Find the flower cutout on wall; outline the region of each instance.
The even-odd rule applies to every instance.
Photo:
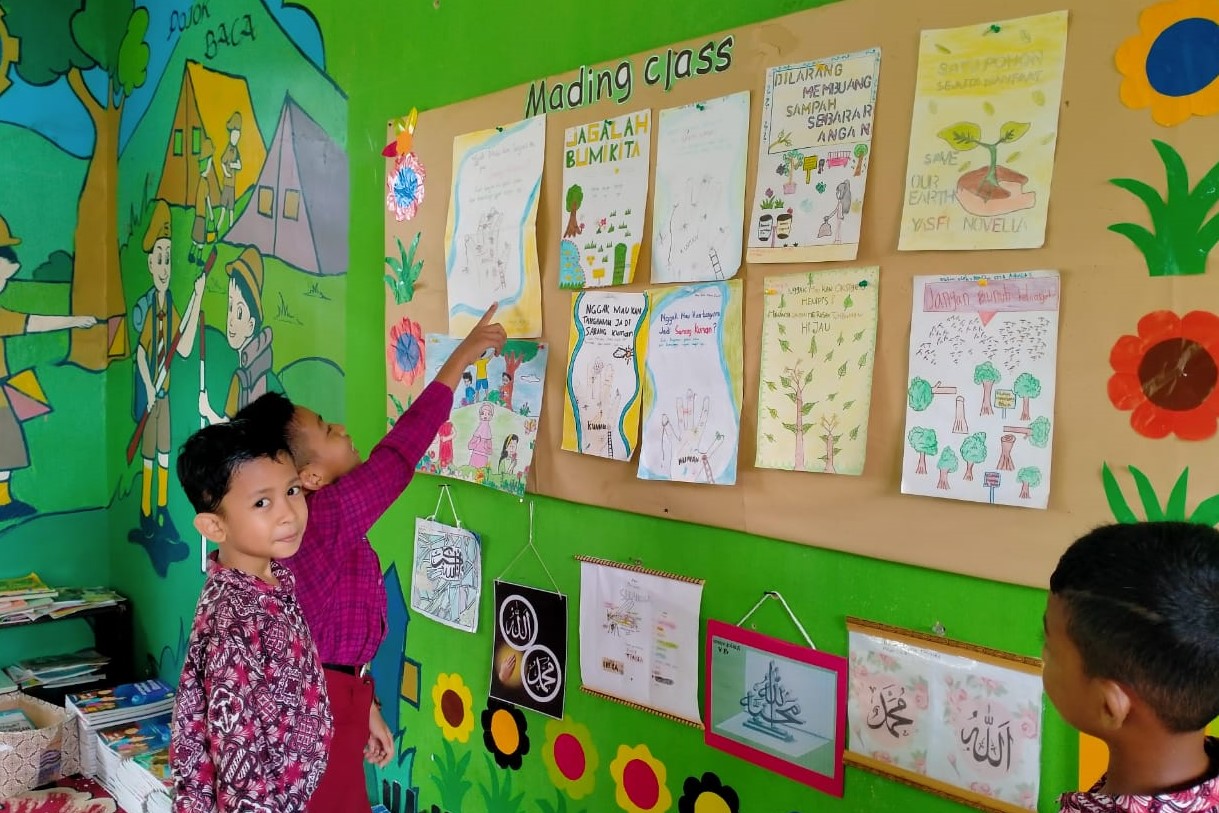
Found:
[[[386,184],[387,188],[386,205],[398,221],[411,220],[416,214],[419,206],[424,199],[426,170],[413,152],[396,157],[393,170],[388,174]]]
[[[520,770],[523,758],[529,751],[530,743],[527,733],[527,725],[523,713],[515,706],[492,699],[481,715],[484,745],[493,756],[497,765],[502,769]]]
[[[1219,114],[1219,2],[1215,0],[1170,0],[1144,9],[1139,18],[1139,33],[1127,39],[1116,52],[1115,61],[1123,77],[1120,90],[1121,101],[1130,108],[1139,109],[1150,107],[1153,120],[1162,126],[1176,126],[1191,117]]]
[[[1110,363],[1114,373],[1108,381],[1108,395],[1114,406],[1123,411],[1132,411],[1131,426],[1137,433],[1155,440],[1173,434],[1183,440],[1203,440],[1214,436],[1219,413],[1219,317],[1206,311],[1193,311],[1180,318],[1169,310],[1148,313],[1138,322],[1137,335],[1121,335],[1111,350]]]
[[[600,760],[587,727],[568,718],[548,721],[545,728],[546,740],[541,754],[551,782],[575,801],[588,796],[595,788],[595,774]]]
[[[424,373],[424,339],[421,326],[408,318],[404,317],[390,329],[387,353],[395,381],[410,385]]]
[[[432,698],[434,705],[434,719],[447,741],[467,742],[474,726],[471,690],[465,685],[461,676],[457,674],[440,673],[432,690]]]
[[[666,766],[652,755],[647,745],[641,744],[633,747],[620,744],[616,757],[609,767],[616,786],[616,801],[619,807],[628,813],[662,813],[672,806],[672,796],[666,784]]]
[[[683,794],[678,802],[678,813],[739,813],[740,808],[738,795],[734,789],[723,784],[715,773],[705,772],[701,778],[691,776],[686,779],[683,788]]]

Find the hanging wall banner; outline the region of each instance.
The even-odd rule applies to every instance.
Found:
[[[411,608],[422,615],[444,624],[472,633],[477,631],[482,578],[480,538],[472,532],[428,519],[417,518],[414,545],[413,576],[411,583]]]
[[[556,719],[562,719],[566,686],[567,638],[567,597],[562,594],[497,580],[495,584],[495,624],[492,657],[490,697],[529,709]]]

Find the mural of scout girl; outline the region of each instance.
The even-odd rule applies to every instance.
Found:
[[[247,246],[237,258],[225,266],[229,278],[226,335],[229,344],[238,354],[237,367],[230,382],[222,412],[214,411],[206,390],[200,392],[199,406],[201,416],[210,423],[220,423],[231,419],[239,410],[271,389],[280,390],[272,372],[272,329],[264,325],[263,294],[264,269],[262,256],[256,247]]]
[[[20,313],[0,307],[0,522],[35,514],[34,506],[13,497],[10,483],[13,472],[30,466],[29,452],[21,422],[39,412],[45,414],[49,407],[31,369],[10,377],[4,350],[4,338],[32,333],[91,328],[98,323],[94,316],[56,316]],[[15,249],[22,241],[12,234],[5,219],[0,216],[0,294],[21,267]],[[37,407],[32,414],[29,407]]]
[[[194,347],[205,274],[199,274],[183,316],[176,309],[170,289],[172,248],[170,208],[164,200],[155,200],[142,245],[151,279],[151,295],[140,299],[149,303],[147,313],[133,315],[133,322],[140,331],[136,354],[137,379],[134,396],[133,418],[137,421],[137,435],[143,463],[140,526],[128,533],[129,541],[143,545],[147,550],[159,575],[164,576],[170,563],[184,559],[190,549],[179,538],[167,509],[169,478],[169,453],[173,443],[169,400],[170,372],[174,355],[187,358]],[[157,483],[154,513],[153,493],[154,468]],[[129,447],[129,460],[134,457],[136,446]]]

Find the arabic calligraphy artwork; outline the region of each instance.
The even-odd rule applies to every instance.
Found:
[[[709,620],[706,641],[706,744],[839,798],[843,793],[843,754],[846,736],[847,659],[715,620]]]
[[[639,478],[719,485],[736,483],[743,372],[742,311],[742,281],[731,281],[653,290],[649,293],[651,308],[646,353]]]
[[[564,413],[562,449],[620,461],[630,460],[636,446],[639,430],[643,383],[642,368],[649,307],[647,294],[591,291],[573,295]]]
[[[411,608],[420,614],[446,625],[472,633],[477,632],[479,603],[481,592],[481,542],[477,535],[466,529],[450,526],[433,520],[418,518],[416,522],[411,590]]]
[[[973,250],[1038,248],[1044,244],[1060,106],[1069,13],[1062,11],[1021,18],[922,32],[919,55],[899,250]]]
[[[583,690],[689,724],[701,725],[698,704],[699,619],[703,580],[669,574],[578,555],[581,566],[580,618],[580,665]]]
[[[844,759],[851,764],[930,788],[986,809],[1011,813],[1037,810],[1040,773],[1042,693],[1040,661],[849,618],[849,696],[847,707],[851,749]]]
[[[503,325],[509,337],[530,338],[542,336],[541,293],[536,227],[545,145],[545,116],[537,116],[520,122],[458,136],[453,144],[453,176],[446,228],[445,255],[450,335],[465,336],[492,303],[500,305],[495,320]]]
[[[748,262],[788,263],[851,260],[857,256],[880,64],[879,48],[768,69],[759,146],[759,159],[747,255]]]
[[[941,277],[921,276],[914,280],[902,487],[902,493],[1039,509],[1046,509],[1049,494],[1054,412],[1060,281],[1057,271],[1036,271],[997,275]]]
[[[556,719],[562,719],[566,687],[567,637],[567,599],[565,595],[497,580],[494,585],[495,605],[495,622],[491,672],[490,697],[526,708]]]

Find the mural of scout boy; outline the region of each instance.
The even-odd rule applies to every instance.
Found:
[[[262,256],[255,246],[244,247],[239,257],[225,266],[229,278],[226,335],[229,344],[238,354],[237,367],[231,380],[222,412],[217,412],[213,407],[206,391],[200,393],[199,407],[201,416],[209,423],[220,423],[231,419],[239,410],[271,389],[281,391],[272,371],[272,329],[264,325],[263,294],[264,269]]]
[[[192,245],[188,260],[202,266],[207,254],[204,245],[215,240],[217,210],[220,204],[221,192],[214,165],[214,147],[212,141],[205,137],[202,141],[199,158],[200,181],[196,189],[195,212],[191,233]]]
[[[7,386],[10,376],[4,350],[4,338],[26,334],[75,329],[87,329],[97,325],[97,318],[90,316],[55,316],[20,313],[0,307],[0,522],[35,514],[34,506],[13,497],[10,483],[12,473],[30,466],[29,452],[19,416],[13,405]],[[21,267],[15,249],[22,241],[11,233],[5,219],[0,216],[0,294]]]
[[[199,274],[183,317],[175,307],[170,287],[172,246],[170,208],[165,200],[153,201],[150,220],[142,243],[152,284],[151,291],[140,299],[147,302],[148,312],[133,314],[133,321],[140,331],[136,355],[137,380],[134,392],[133,412],[143,462],[140,527],[129,532],[129,540],[147,547],[161,576],[170,562],[184,558],[188,549],[179,537],[168,512],[169,454],[172,445],[171,414],[169,402],[170,372],[173,356],[188,357],[194,345],[205,276]],[[154,513],[153,493],[154,469],[157,487]],[[162,556],[180,546],[179,556]]]
[[[223,222],[227,215],[227,226],[232,227],[236,200],[236,174],[243,168],[238,146],[241,134],[242,118],[239,111],[233,113],[226,125],[228,133],[228,142],[221,158],[219,166],[223,177],[221,194],[219,201],[219,211],[216,217],[216,231],[221,234],[225,228]]]

